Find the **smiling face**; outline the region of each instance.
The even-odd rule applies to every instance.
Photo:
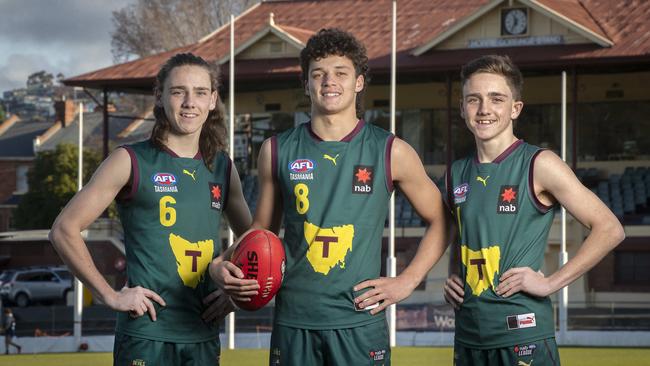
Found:
[[[331,55],[320,59],[312,60],[309,65],[308,79],[306,83],[306,94],[311,98],[312,113],[312,117],[319,115],[351,114],[356,119],[356,109],[355,102],[357,93],[363,91],[364,79],[362,75],[356,76],[355,69],[352,61],[345,56]]]
[[[475,73],[463,84],[463,98],[461,102],[461,115],[464,119],[467,126],[474,136],[477,142],[484,142],[496,139],[510,139],[514,137],[512,121],[518,117],[523,107],[523,102],[515,100],[511,89],[503,75],[490,73]]]
[[[173,68],[165,81],[163,90],[157,101],[158,105],[162,106],[166,116],[172,127],[171,133],[179,135],[194,135],[199,136],[203,125],[207,119],[209,112],[216,107],[217,97],[217,92],[212,90],[209,72],[201,66],[185,65]]]

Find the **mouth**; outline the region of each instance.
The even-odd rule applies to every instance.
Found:
[[[198,114],[196,113],[191,113],[187,112],[185,113],[180,113],[180,116],[184,118],[194,118],[198,117]]]
[[[481,125],[490,125],[496,122],[496,120],[491,120],[484,119],[480,120],[475,120],[476,124]]]
[[[341,93],[335,92],[328,92],[320,94],[325,97],[337,97],[341,95]]]

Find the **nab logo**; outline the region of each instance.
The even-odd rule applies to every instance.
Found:
[[[158,186],[174,186],[176,183],[176,178],[173,174],[169,173],[156,173],[151,178],[154,184]]]
[[[516,214],[518,211],[518,186],[501,186],[499,193],[497,208],[497,214]]]
[[[453,191],[454,197],[454,201],[456,204],[460,203],[465,202],[467,198],[467,194],[469,191],[469,184],[467,183],[463,183],[455,188]]]
[[[222,185],[218,183],[214,183],[210,182],[209,185],[209,189],[211,201],[211,208],[219,211],[223,211],[223,192]]]
[[[314,162],[308,159],[298,159],[296,160],[295,160],[289,164],[289,169],[294,173],[308,173],[312,172],[315,167],[315,166]]]
[[[371,194],[373,190],[374,170],[374,166],[364,166],[358,165],[354,167],[353,178],[353,182],[352,193],[365,194]]]

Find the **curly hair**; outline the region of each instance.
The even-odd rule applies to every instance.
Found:
[[[469,62],[462,67],[460,75],[461,79],[461,86],[464,86],[466,82],[473,74],[480,73],[489,73],[503,76],[511,90],[514,100],[520,101],[523,89],[523,76],[518,68],[507,55],[503,56],[499,55],[486,55]]]
[[[222,104],[219,98],[215,108],[209,112],[206,122],[203,124],[199,140],[199,149],[205,164],[208,169],[212,170],[212,165],[216,152],[225,150],[227,146],[225,138],[227,134],[223,104]],[[219,70],[217,64],[210,64],[202,58],[191,53],[181,53],[173,56],[165,62],[159,71],[156,77],[154,89],[154,94],[157,101],[159,101],[163,93],[165,82],[174,68],[182,66],[198,66],[204,68],[209,74],[211,82],[211,92],[218,91],[218,86]],[[151,139],[154,145],[162,150],[168,134],[172,130],[172,125],[166,115],[164,108],[160,103],[156,103],[154,109],[155,123],[151,135]]]
[[[363,75],[364,81],[364,86],[362,90],[357,93],[355,102],[357,118],[362,118],[364,113],[363,98],[368,84],[370,80],[369,73],[368,59],[364,45],[348,32],[335,28],[322,29],[308,40],[305,48],[300,52],[301,76],[301,80],[304,86],[308,79],[309,65],[312,60],[317,60],[334,55],[348,57],[352,62],[355,69],[355,76]]]

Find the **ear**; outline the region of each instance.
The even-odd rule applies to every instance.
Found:
[[[512,107],[511,115],[511,119],[513,120],[517,119],[521,112],[524,104],[523,101],[514,101]]]
[[[364,87],[365,81],[364,77],[363,75],[359,75],[356,79],[355,90],[357,93],[362,91]]]
[[[218,93],[216,90],[211,93],[211,98],[209,108],[211,111],[215,109],[216,108],[216,104],[219,98]]]

